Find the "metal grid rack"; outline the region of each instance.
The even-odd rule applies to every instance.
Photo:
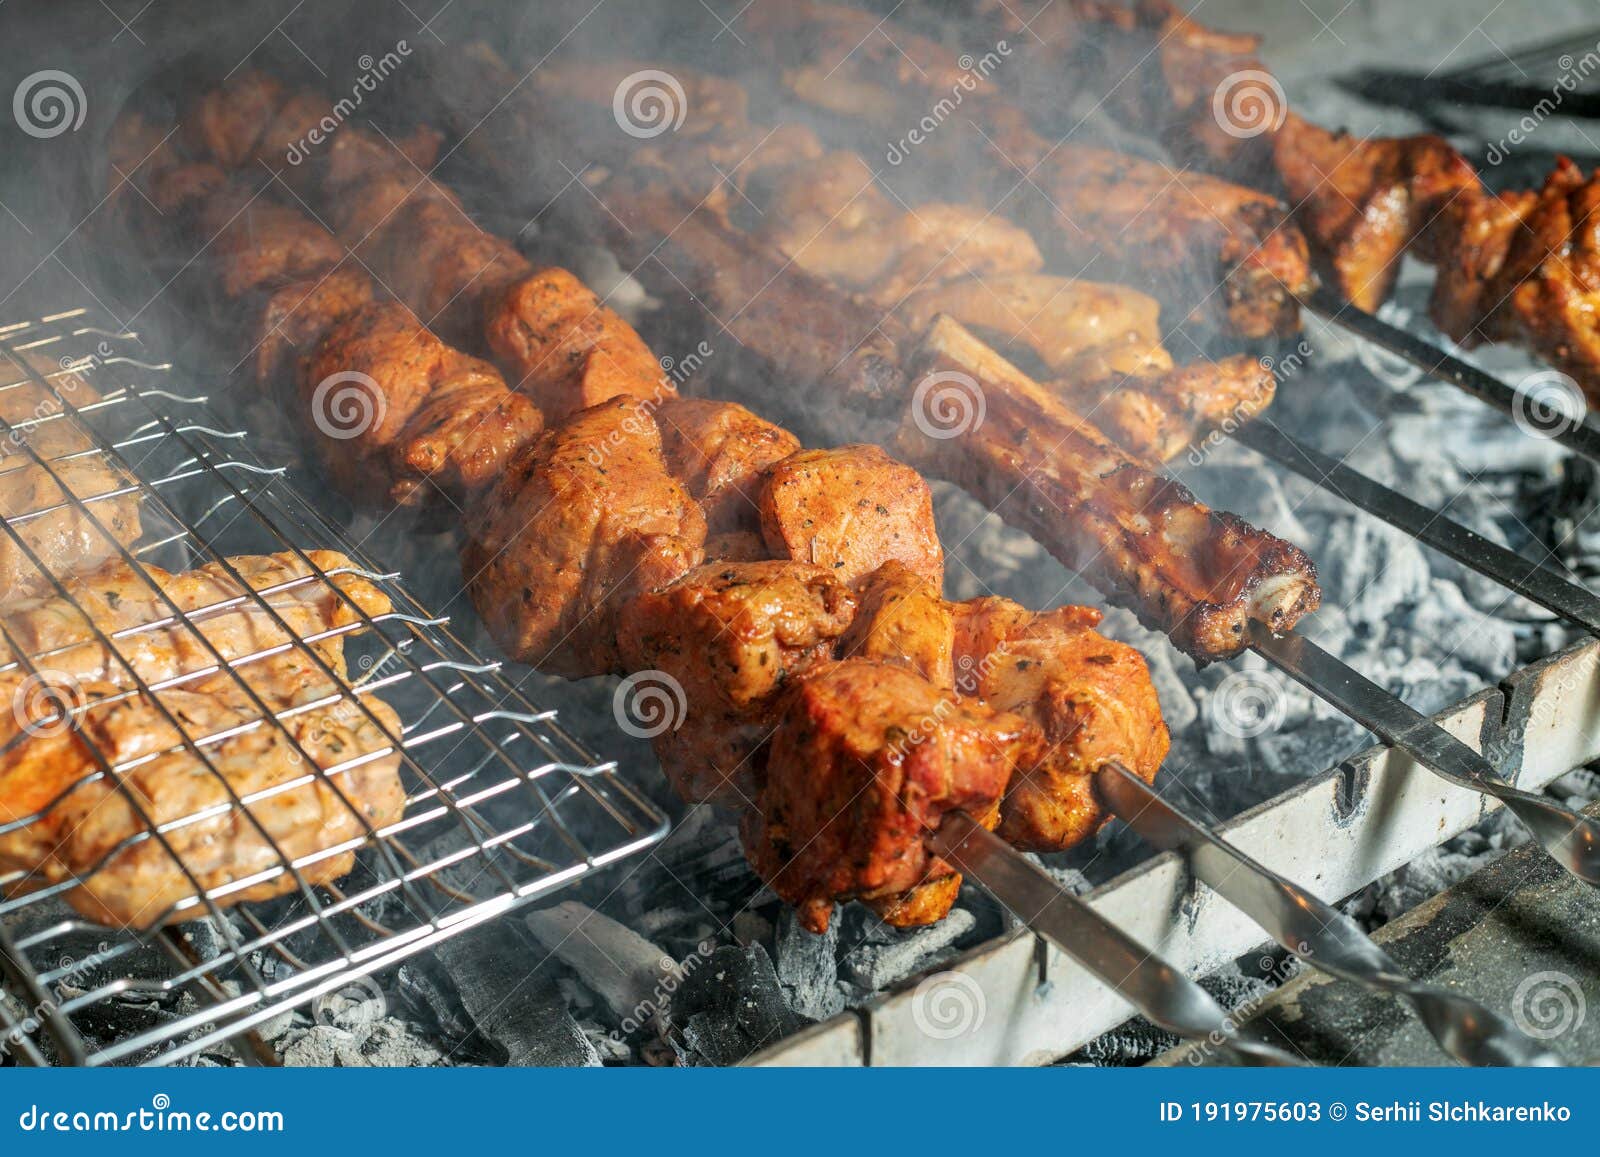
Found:
[[[224,429],[205,401],[158,385],[167,366],[140,361],[136,334],[108,329],[86,309],[0,327],[0,394],[45,398],[24,417],[0,404],[0,435],[23,468],[48,475],[56,501],[6,513],[5,530],[15,548],[50,578],[46,594],[72,598],[62,580],[28,547],[17,529],[30,520],[70,510],[137,571],[166,616],[113,633],[118,642],[141,631],[182,631],[211,659],[199,671],[148,684],[90,618],[83,645],[98,646],[121,671],[119,685],[165,717],[198,768],[222,781],[236,819],[265,838],[278,863],[245,878],[203,888],[167,842],[172,831],[216,812],[153,824],[121,776],[145,759],[109,759],[82,727],[82,713],[104,703],[58,703],[52,722],[72,727],[91,768],[56,800],[100,780],[143,819],[142,830],[110,849],[86,876],[51,879],[0,858],[0,1043],[23,1064],[172,1063],[654,844],[668,828],[661,812],[539,710],[407,594],[393,574],[380,573],[276,471],[252,459],[239,432]],[[347,807],[340,776],[371,759],[396,758],[406,797],[403,817],[376,829],[362,818],[360,838],[293,860],[265,829],[207,756],[213,746],[251,727],[280,734]],[[247,671],[292,648],[321,668],[331,692],[312,707],[342,707],[378,729],[383,747],[319,768],[286,724],[304,706],[268,706]],[[193,891],[148,928],[114,928],[85,920],[65,900],[135,843],[156,840],[183,871]],[[255,710],[248,722],[211,735],[177,723],[159,693],[207,676],[239,689]],[[303,639],[287,627],[272,596],[315,583],[335,592],[355,621]],[[166,597],[139,563],[177,571],[210,564],[234,582],[238,596],[186,611]],[[284,643],[246,655],[223,655],[195,626],[208,616],[242,609],[275,625]],[[311,546],[341,551],[352,560],[348,574],[374,583],[393,603],[385,614],[364,612],[306,552]],[[287,554],[303,577],[253,590],[228,559],[265,552]],[[89,496],[59,482],[67,460],[103,462],[113,483]],[[138,500],[144,533],[125,546],[106,530],[111,502]],[[47,458],[32,447],[40,431],[59,421],[84,434],[83,448]],[[307,882],[315,861],[356,849],[355,870],[334,885]],[[51,655],[12,647],[16,659],[0,671],[35,676]],[[230,895],[275,881],[280,898],[232,906]],[[333,669],[311,643],[344,645],[350,676]],[[40,819],[0,815],[0,841]],[[402,721],[397,733],[371,704],[386,702]],[[0,619],[0,642],[15,641]]]

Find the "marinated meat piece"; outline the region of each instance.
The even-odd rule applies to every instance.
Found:
[[[440,495],[457,505],[500,478],[508,460],[542,429],[542,417],[529,399],[509,391],[495,368],[445,345],[399,303],[369,303],[337,322],[301,369],[298,415],[324,466],[339,489],[359,502],[415,506],[432,505]]]
[[[684,800],[740,807],[753,804],[759,766],[757,752],[771,733],[773,703],[800,672],[829,657],[855,610],[855,596],[824,569],[794,562],[713,563],[696,568],[669,586],[637,597],[617,617],[622,663],[632,671],[663,671],[683,689],[688,710],[677,726],[655,737],[655,748],[667,777]]]
[[[859,610],[839,645],[840,658],[857,657],[906,664],[938,687],[956,687],[954,663],[955,619],[953,605],[943,600],[938,589],[924,577],[897,561],[888,561],[858,584]]]
[[[42,730],[0,757],[0,865],[33,873],[22,886],[73,882],[64,897],[79,913],[102,924],[139,929],[206,914],[195,885],[222,907],[282,895],[298,885],[286,862],[309,884],[332,882],[352,870],[355,845],[369,829],[379,831],[399,820],[406,803],[391,737],[400,735],[400,721],[385,703],[366,695],[358,707],[300,657],[275,659],[252,679],[252,685],[274,713],[300,707],[279,725],[247,726],[262,715],[229,675],[196,686],[157,692],[160,707],[147,696],[119,697],[115,685],[85,684],[78,691],[90,705],[74,728]],[[88,744],[121,771],[102,776]],[[198,744],[213,771],[182,744],[185,737]]]
[[[661,365],[632,327],[567,270],[548,267],[513,283],[486,305],[485,339],[515,389],[532,397],[553,421],[619,396],[654,401],[657,405],[675,396],[675,388],[664,378]]]
[[[183,118],[183,132],[186,143],[199,155],[211,158],[224,167],[237,168],[254,158],[263,134],[287,96],[284,86],[274,76],[260,69],[248,68],[239,71],[219,85],[206,91],[193,101]]]
[[[337,321],[374,300],[375,294],[371,278],[358,268],[344,265],[318,277],[289,283],[271,292],[257,312],[252,344],[256,381],[278,396],[285,396],[292,390],[300,361],[310,356]]]
[[[800,442],[793,434],[734,403],[703,399],[678,398],[667,402],[655,411],[669,471],[683,482],[702,508],[713,534],[760,530],[758,500],[768,467],[800,450]],[[708,557],[725,557],[711,552],[708,542]]]
[[[927,882],[948,879],[953,867],[928,851],[926,840],[950,810],[960,809],[992,825],[1002,795],[1028,739],[1030,726],[1018,717],[953,695],[900,664],[851,659],[814,667],[786,698],[771,740],[759,807],[746,812],[740,828],[750,862],[778,895],[797,908],[802,923],[815,932],[825,931],[835,902],[898,896]],[[937,893],[925,892],[918,917],[927,922],[944,915],[925,906]]]
[[[1153,779],[1169,747],[1169,736],[1144,659],[1131,647],[1106,639],[1094,630],[1103,616],[1090,608],[1070,606],[1035,615],[1006,600],[982,599],[956,608],[964,622],[958,633],[964,641],[981,641],[979,649],[958,652],[957,666],[973,674],[972,689],[962,691],[997,709],[1013,712],[1038,725],[1003,801],[1000,835],[1019,849],[1043,852],[1063,851],[1091,835],[1109,819],[1094,795],[1093,774],[1114,760],[1148,781]]]
[[[936,475],[950,479],[1039,539],[1058,559],[1134,610],[1146,625],[1162,631],[1199,662],[1230,657],[1247,646],[1247,623],[1284,631],[1319,605],[1321,595],[1313,562],[1298,549],[1227,514],[1212,511],[1181,486],[1116,447],[1090,423],[948,318],[941,318],[926,337],[920,363],[925,372],[961,372],[976,382],[986,398],[986,420],[954,437],[932,438],[909,419],[900,429],[904,453]]]
[[[842,582],[852,586],[891,559],[940,587],[943,581],[943,554],[933,515],[931,489],[916,470],[891,458],[876,446],[852,445],[824,450],[804,450],[771,467],[759,498],[762,532],[773,555],[826,567]]]
[[[474,605],[498,644],[516,660],[573,678],[621,671],[616,616],[631,598],[672,582],[702,562],[706,529],[704,516],[684,486],[667,472],[655,423],[640,419],[636,401],[618,398],[577,413],[511,459],[497,483],[468,514],[463,569]]]

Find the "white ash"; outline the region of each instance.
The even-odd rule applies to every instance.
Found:
[[[868,989],[883,990],[920,971],[974,928],[977,920],[971,912],[956,908],[941,922],[915,931],[885,944],[862,944],[846,955],[842,969],[852,981]]]
[[[523,921],[531,933],[548,951],[581,975],[588,986],[600,996],[613,1015],[624,1021],[652,1022],[666,1028],[666,1010],[661,1005],[661,993],[675,988],[685,977],[677,962],[656,945],[616,921],[580,903],[569,901],[532,913]]]

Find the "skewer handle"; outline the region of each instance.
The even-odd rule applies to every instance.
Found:
[[[1258,863],[1203,824],[1169,804],[1155,789],[1121,765],[1112,762],[1096,775],[1097,794],[1140,836],[1158,848],[1185,851],[1194,875],[1259,924],[1275,941],[1319,971],[1373,990],[1395,994],[1409,1002],[1442,1049],[1453,1058],[1474,1066],[1559,1066],[1562,1061],[1480,1003],[1414,980],[1349,917],[1302,888]]]
[[[1226,1011],[1197,984],[1137,942],[1062,887],[1044,871],[963,812],[952,812],[931,839],[932,849],[982,885],[1020,919],[1121,994],[1150,1021],[1182,1038],[1209,1044],[1241,1065],[1278,1067],[1299,1066],[1304,1062],[1273,1046],[1240,1037]]]

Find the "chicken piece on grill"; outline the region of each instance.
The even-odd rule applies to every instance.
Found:
[[[1066,850],[1091,835],[1109,819],[1094,795],[1093,774],[1114,760],[1148,781],[1153,779],[1168,749],[1169,736],[1144,659],[1133,648],[1107,639],[1094,630],[1103,616],[1091,608],[1068,606],[1037,615],[1005,599],[985,598],[958,605],[956,666],[972,678],[961,690],[997,709],[1012,712],[1038,725],[1002,803],[1000,835],[1021,850],[1048,852]]]
[[[252,356],[256,381],[280,398],[292,393],[300,360],[310,356],[337,321],[376,299],[372,279],[357,267],[342,266],[318,277],[288,283],[272,291],[253,313]]]
[[[249,726],[263,715],[232,676],[223,674],[199,685],[96,702],[121,693],[115,685],[88,683],[77,689],[88,706],[73,729],[43,729],[0,757],[0,866],[32,872],[19,887],[73,882],[65,900],[83,915],[102,924],[139,929],[206,914],[200,893],[211,894],[218,906],[271,898],[296,889],[291,863],[308,884],[330,882],[350,872],[356,847],[370,829],[379,831],[400,819],[406,803],[393,742],[401,726],[391,707],[368,695],[357,704],[299,655],[273,659],[252,675],[251,687],[273,713],[316,707],[285,715],[281,725]],[[103,776],[95,753],[117,770]],[[185,738],[198,746],[204,760],[183,746]]]
[[[336,666],[346,637],[362,619],[382,616],[391,609],[387,595],[356,573],[349,559],[335,551],[306,551],[309,565],[294,553],[236,557],[175,574],[142,563],[137,570],[122,561],[62,583],[66,592],[10,602],[4,617],[10,644],[0,644],[0,695],[11,698],[13,711],[0,714],[0,747],[23,729],[48,723],[81,685],[129,688],[177,681],[189,686],[222,661],[242,661],[235,669],[250,682],[279,658],[265,653],[298,642]],[[26,656],[34,671],[18,660]]]
[[[617,644],[617,614],[632,597],[671,583],[703,561],[705,517],[683,484],[667,472],[658,428],[632,399],[617,398],[577,413],[523,449],[507,464],[498,482],[468,514],[463,570],[475,608],[502,649],[516,660],[572,678],[622,671]]]
[[[897,897],[932,881],[948,881],[955,869],[928,850],[926,841],[950,810],[963,810],[991,827],[997,818],[999,801],[1029,738],[1030,726],[1021,718],[954,695],[899,663],[849,659],[812,668],[786,697],[771,740],[758,807],[746,812],[740,827],[747,855],[758,874],[798,911],[803,926],[825,932],[836,901]],[[937,917],[926,907],[935,899],[952,899],[947,882],[942,892],[925,893],[920,917]]]
[[[943,554],[933,514],[931,488],[914,468],[895,460],[875,445],[850,445],[829,449],[800,451],[771,467],[759,498],[762,531],[772,554],[825,567],[845,584],[852,586],[892,558],[939,587],[943,581]]]
[[[668,778],[682,799],[739,807],[752,805],[758,780],[758,752],[773,731],[773,703],[801,672],[830,657],[840,636],[851,620],[857,601],[848,589],[821,567],[786,561],[731,563],[720,561],[697,567],[672,584],[632,599],[617,616],[622,663],[632,671],[662,671],[684,691],[686,712],[655,739],[655,749]]]
[[[1283,631],[1321,604],[1315,566],[1299,549],[1228,514],[1210,510],[1179,484],[1119,449],[1075,411],[948,318],[939,319],[924,340],[919,363],[925,373],[961,373],[977,383],[987,400],[985,421],[949,437],[934,437],[909,418],[900,428],[902,453],[932,474],[952,480],[1044,543],[1059,560],[1134,610],[1148,627],[1161,630],[1199,663],[1233,656],[1247,645],[1250,624]]]
[[[1300,223],[1312,241],[1320,272],[1345,300],[1371,313],[1387,298],[1400,271],[1402,255],[1415,244],[1440,231],[1434,222],[1457,198],[1478,192],[1478,179],[1470,164],[1443,138],[1432,135],[1397,138],[1359,138],[1348,133],[1328,131],[1290,112],[1273,142],[1276,166]]]
[[[955,611],[929,579],[893,559],[883,564],[858,584],[859,609],[839,645],[840,658],[860,658],[903,663],[940,688],[955,688]]]
[[[666,402],[655,411],[669,471],[682,481],[704,511],[711,534],[730,534],[760,530],[758,498],[769,467],[802,449],[799,441],[791,432],[762,418],[738,404],[708,399],[678,398]],[[708,558],[728,557],[712,550],[708,541]]]
[[[1036,272],[1044,262],[1032,238],[1020,228],[981,208],[942,202],[927,202],[908,209],[892,199],[880,186],[873,171],[857,153],[836,150],[820,160],[772,175],[772,195],[761,198],[764,208],[759,236],[793,258],[802,268],[889,306],[921,287],[961,277],[984,277]]]
[[[662,403],[675,396],[676,390],[663,375],[661,364],[630,325],[607,306],[575,276],[562,268],[547,268],[514,281],[485,305],[485,335],[491,352],[517,390],[532,397],[553,422],[619,395]]]
[[[1577,165],[1563,157],[1540,190],[1494,194],[1479,190],[1455,198],[1444,211],[1436,230],[1449,244],[1440,244],[1440,264],[1432,306],[1435,322],[1453,338],[1471,347],[1485,341],[1515,342],[1533,351],[1576,380],[1592,404],[1600,399],[1600,327],[1595,318],[1600,292],[1600,177],[1585,174]]]
[[[64,579],[93,570],[116,557],[142,534],[139,492],[124,471],[97,452],[94,437],[61,403],[81,410],[99,401],[101,396],[80,373],[64,373],[56,363],[36,355],[26,355],[30,369],[54,388],[38,383],[17,364],[0,358],[0,372],[7,384],[0,391],[0,416],[11,428],[0,436],[0,518],[7,520],[7,532],[0,535],[0,607],[51,588],[51,577]],[[29,551],[46,570],[44,574],[29,556]]]
[[[394,301],[365,305],[336,323],[301,367],[298,416],[338,489],[360,502],[412,506],[434,505],[440,495],[457,506],[501,477],[508,460],[542,430],[542,415],[528,398],[510,391],[494,367],[448,346],[416,320],[411,311]]]

